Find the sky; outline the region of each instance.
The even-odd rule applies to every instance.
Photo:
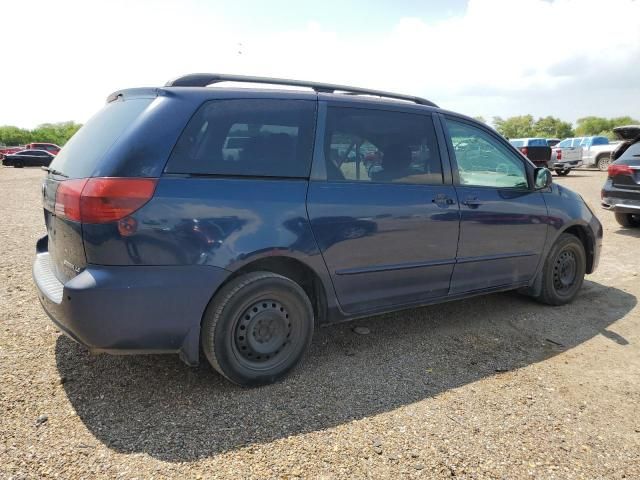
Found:
[[[0,124],[31,128],[41,123],[73,120],[83,123],[102,106],[108,94],[123,87],[160,86],[173,77],[195,72],[231,73],[322,81],[393,91],[425,97],[445,108],[474,116],[552,115],[572,122],[585,115],[640,117],[640,0],[460,0],[438,1],[401,0],[245,1],[179,0],[82,0],[1,0],[2,24],[0,31]]]

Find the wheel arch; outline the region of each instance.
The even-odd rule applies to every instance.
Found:
[[[218,289],[219,290],[225,284],[241,275],[257,271],[265,271],[281,275],[290,279],[298,284],[304,290],[312,304],[314,311],[315,324],[321,324],[326,320],[327,314],[327,290],[322,279],[313,267],[297,258],[284,255],[270,255],[254,259],[233,270],[232,273]]]
[[[558,233],[558,237],[563,233],[570,234],[578,238],[581,242],[584,248],[586,255],[586,273],[588,274],[593,272],[595,251],[595,239],[587,226],[578,224],[573,224]]]

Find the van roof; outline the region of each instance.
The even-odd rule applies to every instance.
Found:
[[[223,92],[229,92],[235,96],[264,98],[265,96],[287,98],[302,98],[315,99],[320,96],[331,98],[353,98],[359,100],[368,99],[375,102],[386,101],[396,101],[412,103],[417,105],[438,108],[436,104],[426,99],[420,97],[364,88],[316,82],[264,77],[259,77],[223,74],[198,73],[179,77],[166,83],[164,87],[156,88],[135,88],[116,91],[107,97],[107,103],[124,96],[131,97],[159,96],[171,91],[179,95],[200,96],[204,99],[211,98],[223,98],[227,96]],[[245,84],[254,86],[242,87],[235,85],[223,88],[204,88],[221,83]],[[270,88],[258,87],[255,85],[282,86],[286,88]],[[290,86],[296,89],[285,89]],[[303,88],[313,90],[301,90]]]

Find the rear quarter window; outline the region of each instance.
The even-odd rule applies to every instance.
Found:
[[[50,169],[59,171],[72,178],[83,178],[91,176],[98,166],[101,160],[109,150],[126,130],[150,104],[154,100],[151,98],[137,98],[125,100],[119,100],[109,103],[86,123],[64,146],[50,165]]]
[[[307,177],[310,171],[314,131],[316,102],[307,100],[236,99],[232,100],[212,100],[202,105],[189,122],[176,145],[164,170],[168,173],[177,173],[246,176]]]

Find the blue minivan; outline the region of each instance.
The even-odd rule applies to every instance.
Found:
[[[579,195],[552,182],[549,170],[536,167],[490,127],[471,118],[443,110],[426,99],[372,90],[312,82],[213,74],[193,74],[173,80],[161,88],[135,88],[110,94],[106,105],[68,142],[48,168],[41,193],[47,234],[37,242],[33,273],[43,307],[58,328],[93,351],[116,353],[178,353],[188,365],[197,365],[201,350],[215,369],[237,385],[259,385],[279,380],[300,361],[317,325],[516,288],[546,304],[561,305],[575,299],[586,273],[592,273],[598,264],[603,232],[599,221]],[[228,81],[247,83],[251,88],[209,86]],[[270,90],[255,84],[271,84]]]

